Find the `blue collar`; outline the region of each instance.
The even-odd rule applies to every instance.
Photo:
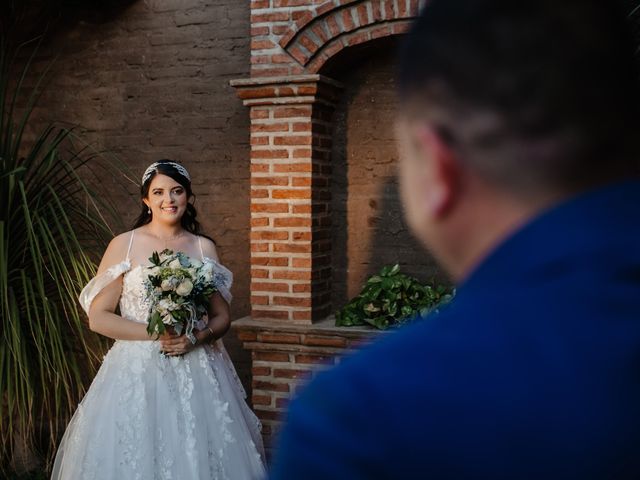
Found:
[[[579,194],[541,213],[500,243],[474,270],[458,288],[458,294],[490,288],[494,289],[500,285],[511,285],[535,271],[552,268],[554,264],[575,260],[588,261],[589,257],[605,250],[610,251],[615,248],[625,248],[621,255],[640,260],[640,180],[630,180],[605,186]]]

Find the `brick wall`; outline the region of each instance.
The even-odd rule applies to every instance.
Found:
[[[332,311],[332,268],[334,252],[331,235],[332,209],[330,181],[336,158],[332,159],[333,133],[331,129],[336,105],[339,101],[343,84],[326,76],[339,58],[344,66],[356,60],[360,47],[404,33],[419,10],[420,1],[414,0],[251,0],[251,78],[241,78],[232,82],[244,104],[250,108],[251,128],[251,183],[252,317],[301,323],[309,323],[323,319]]]
[[[263,427],[262,432],[269,457],[274,446],[290,398],[306,385],[309,380],[321,370],[338,364],[342,356],[352,349],[372,340],[378,333],[366,328],[356,328],[346,329],[333,326],[333,321],[329,319],[312,325],[297,325],[291,322],[266,322],[247,318],[239,321],[240,329],[239,336],[247,349],[251,351],[253,362],[252,374],[253,402],[254,410],[261,420]]]
[[[393,167],[397,155],[392,134],[394,104],[389,43],[407,30],[421,3],[414,0],[251,0],[251,75],[231,82],[251,114],[251,315],[235,324],[246,348],[253,353],[253,406],[264,424],[266,445],[270,447],[289,400],[320,365],[335,365],[344,352],[375,334],[371,330],[336,328],[329,313],[357,291],[365,275],[385,263],[396,261],[414,265],[411,273],[421,270],[423,278],[434,272],[432,259],[421,257],[402,222]]]
[[[157,159],[166,157],[178,159],[187,166],[192,176],[199,218],[206,232],[217,240],[222,261],[235,273],[233,312],[234,319],[249,313],[249,223],[250,212],[248,113],[229,85],[229,79],[249,74],[250,52],[249,2],[233,0],[149,0],[132,2],[129,7],[101,20],[81,21],[70,27],[59,29],[44,46],[34,70],[41,69],[55,54],[60,55],[53,68],[52,77],[37,117],[43,120],[57,120],[80,125],[88,138],[99,148],[114,152],[131,166],[138,179],[148,164]],[[105,173],[102,178],[129,227],[139,211],[138,186]],[[231,334],[225,339],[240,374],[249,387],[250,359]]]

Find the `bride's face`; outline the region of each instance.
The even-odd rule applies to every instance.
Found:
[[[186,209],[188,200],[185,188],[171,177],[158,173],[151,181],[147,197],[143,199],[144,203],[151,209],[153,220],[169,223],[171,224],[179,222]]]

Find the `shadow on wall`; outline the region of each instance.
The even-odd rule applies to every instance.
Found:
[[[342,59],[333,63],[331,76],[345,84],[345,91],[334,115],[334,138],[332,156],[332,220],[333,224],[332,253],[333,278],[332,301],[334,311],[358,294],[365,280],[385,265],[399,263],[403,272],[413,276],[424,282],[450,282],[434,261],[410,232],[405,222],[400,199],[396,171],[398,156],[394,132],[394,122],[397,105],[395,94],[394,61],[398,42],[392,38],[360,49],[356,52],[344,51],[352,61]],[[364,58],[357,63],[354,58]],[[337,69],[336,65],[342,65],[342,70]]]

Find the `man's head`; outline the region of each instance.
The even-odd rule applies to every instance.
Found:
[[[405,40],[401,52],[398,81],[401,106],[397,125],[401,151],[401,183],[407,218],[414,232],[430,247],[454,277],[459,279],[504,236],[544,208],[569,195],[618,179],[638,174],[638,155],[632,138],[639,122],[638,81],[633,61],[633,47],[625,17],[613,1],[591,0],[430,0]]]

